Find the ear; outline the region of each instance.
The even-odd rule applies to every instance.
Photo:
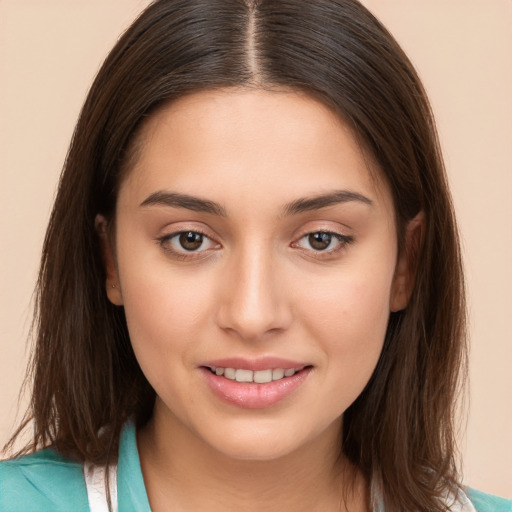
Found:
[[[105,282],[107,297],[113,304],[119,306],[123,305],[123,300],[120,286],[115,253],[110,235],[108,231],[108,223],[103,215],[98,214],[95,219],[95,228],[100,240],[103,264],[105,269],[106,277],[106,282]]]
[[[422,210],[413,219],[409,221],[406,227],[404,245],[398,258],[393,279],[390,301],[390,311],[395,312],[405,309],[409,301],[414,286],[416,275],[418,259],[420,255],[423,243],[425,224],[425,216]]]

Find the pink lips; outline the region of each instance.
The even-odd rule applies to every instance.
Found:
[[[304,363],[276,358],[266,358],[250,360],[242,358],[229,358],[206,362],[200,366],[200,370],[208,385],[214,394],[223,401],[229,404],[248,409],[260,409],[273,406],[288,396],[302,384],[310,373],[311,367]],[[255,371],[278,368],[285,369],[302,369],[291,376],[263,384],[257,383],[238,382],[213,373],[209,368],[228,368],[243,369]]]

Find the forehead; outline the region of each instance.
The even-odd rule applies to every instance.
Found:
[[[150,194],[156,191],[171,188],[183,193],[205,196],[212,194],[228,196],[229,190],[239,194],[249,192],[268,204],[274,199],[285,202],[306,194],[314,194],[341,188],[381,197],[389,194],[376,168],[346,123],[322,103],[303,93],[292,91],[271,91],[230,88],[191,94],[164,106],[146,121],[138,136],[136,157],[121,188],[121,196]]]

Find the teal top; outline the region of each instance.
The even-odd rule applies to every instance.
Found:
[[[53,449],[48,448],[26,456],[0,463],[0,512],[89,512],[88,499],[82,464],[63,457]],[[119,512],[151,512],[142,474],[137,447],[135,426],[129,422],[123,430],[120,441],[117,480],[118,506]]]
[[[46,449],[33,454],[0,463],[0,512],[89,512],[88,500],[82,464],[63,457],[51,449]],[[123,430],[120,442],[117,479],[118,507],[119,512],[151,512],[142,474],[137,447],[135,426],[129,422]],[[478,512],[512,512],[512,501],[497,497],[467,488],[466,493]]]

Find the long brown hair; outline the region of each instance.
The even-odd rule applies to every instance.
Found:
[[[138,128],[159,106],[194,91],[225,87],[290,88],[304,91],[336,111],[349,124],[386,179],[393,194],[400,250],[406,223],[422,210],[426,221],[423,245],[418,260],[415,286],[407,309],[391,314],[383,352],[369,384],[344,414],[343,452],[373,482],[378,484],[388,511],[444,510],[439,496],[458,487],[454,437],[454,406],[466,363],[464,290],[457,230],[432,114],[424,90],[412,65],[388,31],[356,0],[159,0],[148,7],[118,41],[98,73],[81,112],[64,168],[44,244],[38,284],[34,329],[36,344],[29,373],[33,386],[31,408],[11,443],[26,425],[33,423],[33,441],[23,452],[52,444],[61,453],[82,460],[104,462],[115,457],[122,425],[131,417],[141,426],[151,415],[155,394],[139,368],[131,347],[123,309],[112,305],[105,295],[105,277],[94,220],[99,212],[112,221],[121,175],[128,170]]]

